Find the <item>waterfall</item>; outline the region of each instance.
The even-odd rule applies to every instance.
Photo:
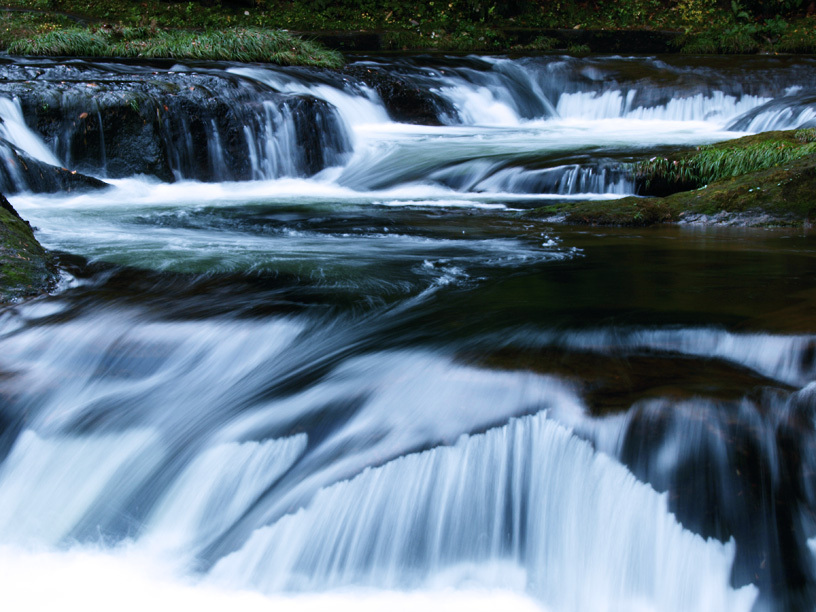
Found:
[[[525,335],[518,338],[522,344],[552,344],[573,349],[595,351],[610,354],[618,354],[622,351],[629,352],[647,351],[654,354],[673,353],[725,360],[787,384],[802,386],[813,380],[816,375],[816,337],[809,335],[776,335],[756,333],[734,333],[718,329],[698,329],[690,328],[675,330],[623,329],[612,330],[576,331],[566,334],[543,334],[532,337]]]
[[[147,521],[147,538],[154,538],[162,548],[176,548],[182,551],[201,549],[210,544],[232,526],[258,497],[292,466],[305,450],[307,439],[305,433],[291,438],[261,442],[222,443],[201,453],[185,470],[163,497]]]
[[[21,433],[13,449],[2,465],[0,473],[0,537],[4,543],[25,544],[57,544],[71,533],[88,514],[106,518],[116,512],[118,503],[142,485],[162,459],[162,448],[155,445],[149,431],[132,431],[127,433],[91,436],[45,438],[29,430]]]
[[[655,60],[627,58],[575,59],[545,56],[515,61],[492,58],[471,58],[458,65],[445,61],[427,67],[408,60],[363,60],[344,71],[249,67],[199,68],[180,66],[153,72],[134,70],[125,79],[120,66],[78,65],[65,69],[49,65],[38,68],[38,89],[24,87],[31,73],[12,63],[3,66],[8,91],[16,100],[3,102],[1,136],[33,158],[88,174],[118,179],[143,174],[165,181],[270,181],[293,177],[314,177],[362,192],[424,182],[434,169],[437,183],[461,192],[567,196],[584,195],[625,196],[636,190],[624,160],[606,159],[603,167],[580,160],[570,166],[541,163],[566,148],[583,153],[605,142],[626,149],[636,133],[642,147],[700,144],[742,133],[810,125],[816,111],[808,81],[812,66],[780,63],[751,72],[723,68],[692,71]],[[476,156],[458,142],[474,132],[493,145]],[[6,161],[8,180],[15,191],[34,188]],[[518,137],[532,132],[540,135],[535,145]],[[508,165],[492,162],[515,151]],[[642,139],[651,131],[657,140]],[[403,121],[425,124],[408,127]]]
[[[542,415],[520,419],[482,435],[462,437],[454,446],[406,456],[320,491],[307,508],[256,531],[243,548],[220,561],[210,573],[214,582],[275,592],[287,589],[312,591],[354,585],[399,588],[473,582],[511,588],[519,584],[557,610],[611,610],[646,604],[664,610],[724,610],[749,609],[755,595],[751,588],[732,593],[727,587],[734,544],[723,546],[686,533],[666,510],[666,499],[632,478],[626,471]]]
[[[39,160],[52,165],[59,165],[59,160],[43,141],[41,137],[27,126],[22,111],[19,100],[10,100],[4,97],[0,97],[0,137],[32,157]]]

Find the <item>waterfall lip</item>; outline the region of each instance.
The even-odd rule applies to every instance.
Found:
[[[522,330],[513,334],[511,342],[523,347],[554,346],[607,354],[615,354],[621,351],[640,352],[644,351],[667,355],[678,354],[720,359],[751,370],[773,381],[796,388],[808,386],[816,372],[803,356],[809,353],[816,342],[816,336],[809,334],[796,334],[784,335],[756,332],[733,332],[717,327],[661,328],[621,327],[610,329],[560,331],[543,331]],[[764,353],[762,347],[788,349]]]

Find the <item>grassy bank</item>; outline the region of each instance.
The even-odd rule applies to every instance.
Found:
[[[698,188],[724,179],[783,165],[816,154],[816,128],[782,132],[767,132],[720,144],[702,146],[691,152],[683,152],[667,157],[659,156],[634,164],[634,172],[643,193],[661,195]]]
[[[7,49],[10,54],[56,56],[189,59],[204,60],[227,60],[245,62],[266,62],[284,65],[339,67],[345,62],[338,52],[329,51],[310,41],[298,38],[286,32],[256,28],[233,28],[222,31],[163,30],[147,27],[104,27],[97,29],[71,27],[51,30],[40,34],[11,41]]]
[[[816,218],[816,129],[765,133],[718,144],[666,158],[648,160],[637,165],[640,172],[646,172],[669,185],[675,185],[674,193],[661,197],[630,197],[615,201],[566,203],[541,208],[529,214],[539,217],[554,217],[569,223],[604,225],[644,226],[668,222],[723,220],[744,224],[797,226],[811,224]]]
[[[448,0],[414,3],[337,0],[303,0],[295,3],[272,0],[206,0],[196,1],[112,0],[102,3],[86,0],[1,0],[0,45],[17,53],[75,55],[96,55],[102,53],[132,57],[162,57],[269,61],[289,64],[336,65],[341,59],[302,39],[281,31],[317,33],[375,32],[377,46],[366,50],[432,50],[462,52],[564,51],[579,55],[605,49],[594,48],[597,37],[581,35],[590,32],[667,30],[677,34],[667,39],[675,51],[693,53],[733,53],[778,52],[816,53],[816,17],[806,15],[806,0],[784,0],[764,6],[760,0],[732,0],[724,10],[725,0],[599,0],[547,2],[519,1],[501,3],[484,0]]]
[[[142,3],[114,0],[104,3],[62,2],[45,0],[17,1],[0,3],[0,47],[11,54],[24,55],[86,57],[158,58],[266,62],[284,65],[339,67],[344,64],[343,56],[311,40],[273,27],[261,26],[241,13],[234,16],[232,11],[210,9],[189,3],[146,2]]]

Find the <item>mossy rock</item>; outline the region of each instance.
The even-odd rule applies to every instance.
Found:
[[[34,236],[32,229],[17,213],[5,197],[0,193],[0,304],[7,304],[23,298],[39,295],[54,287],[57,280],[57,271],[52,258],[39,243]]]
[[[699,188],[676,192],[664,197],[628,197],[617,200],[557,203],[527,212],[527,216],[544,217],[550,220],[576,224],[630,226],[648,226],[662,223],[711,222],[745,225],[780,226],[798,226],[812,224],[816,218],[816,151],[781,164],[719,179]],[[710,148],[717,150],[729,150],[746,149],[767,143],[783,143],[790,146],[809,146],[800,131],[771,132],[716,144]],[[680,159],[693,153],[683,151],[668,159]]]

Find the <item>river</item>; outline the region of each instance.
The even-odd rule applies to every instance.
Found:
[[[46,247],[59,253],[62,280],[55,294],[0,310],[0,600],[7,609],[43,609],[72,603],[90,610],[196,609],[518,610],[570,611],[812,609],[815,603],[816,245],[809,230],[679,226],[642,230],[569,227],[545,222],[525,212],[552,200],[617,198],[635,192],[625,164],[678,146],[705,144],[760,131],[812,125],[816,118],[816,61],[794,58],[540,57],[525,58],[356,58],[349,72],[218,64],[135,64],[2,60],[0,138],[30,158],[79,170],[111,183],[109,189],[41,194],[7,168],[3,190]],[[431,109],[424,121],[402,122],[369,73],[395,75]]]

